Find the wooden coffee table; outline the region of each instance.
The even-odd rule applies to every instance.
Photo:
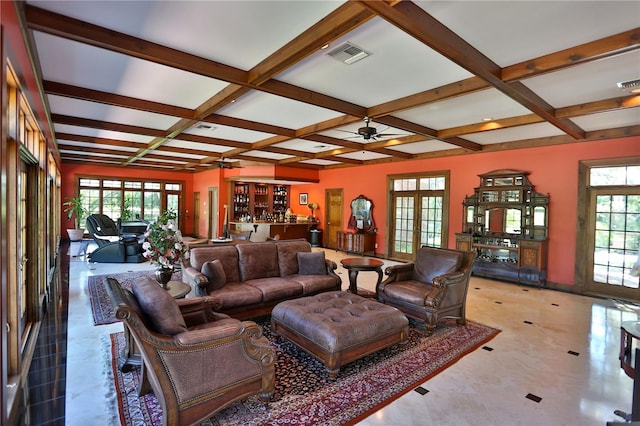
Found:
[[[349,280],[349,291],[354,294],[358,294],[365,297],[375,297],[375,292],[371,292],[363,289],[359,292],[357,286],[357,276],[360,271],[373,271],[378,273],[378,279],[376,285],[376,290],[381,282],[383,277],[382,268],[384,263],[381,260],[368,258],[346,258],[340,261],[343,267],[348,270]]]

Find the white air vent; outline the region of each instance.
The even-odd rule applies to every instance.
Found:
[[[327,53],[330,56],[337,60],[349,65],[362,59],[370,55],[370,54],[359,47],[348,42],[340,46]]]
[[[203,123],[199,123],[193,126],[194,130],[195,129],[203,130],[212,131],[216,129],[216,127],[209,124]]]
[[[631,92],[632,93],[639,93],[640,91],[640,79],[635,79],[637,80],[631,80],[623,82],[618,82],[617,85],[619,89]]]

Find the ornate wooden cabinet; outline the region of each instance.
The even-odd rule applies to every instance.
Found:
[[[466,197],[463,204],[464,208],[463,232],[456,234],[456,248],[460,250],[474,250],[477,254],[473,270],[474,275],[483,276],[522,283],[541,285],[546,284],[547,268],[547,260],[548,208],[549,196],[537,193],[528,178],[528,172],[512,170],[496,170],[479,176],[481,180],[480,186],[475,189],[473,195]]]
[[[360,233],[337,231],[337,245],[336,250],[354,253],[358,253],[364,256],[365,253],[369,253],[374,254],[375,248],[375,239],[376,235],[374,232],[364,233]]]

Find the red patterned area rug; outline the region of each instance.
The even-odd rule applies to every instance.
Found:
[[[365,418],[453,364],[497,335],[499,330],[468,320],[466,326],[457,326],[453,320],[440,323],[433,335],[426,338],[424,325],[411,321],[409,343],[390,347],[356,361],[343,367],[334,383],[327,379],[325,368],[322,364],[281,337],[272,335],[268,319],[264,319],[259,322],[277,354],[275,395],[267,410],[256,397],[250,397],[227,408],[203,424],[208,426],[231,425],[334,425],[353,424]],[[113,333],[111,337],[112,348],[111,364],[119,409],[121,425],[160,425],[162,421],[162,411],[153,393],[139,398],[135,390],[140,379],[139,366],[126,373],[118,371],[116,358],[124,343],[124,333]]]
[[[88,290],[90,305],[94,322],[94,325],[101,325],[110,324],[116,322],[120,322],[116,318],[108,295],[104,283],[104,279],[111,277],[115,278],[124,287],[130,289],[134,279],[143,276],[148,276],[154,278],[154,270],[144,270],[140,271],[113,274],[88,276]],[[173,275],[171,280],[181,281],[181,272],[177,271]]]

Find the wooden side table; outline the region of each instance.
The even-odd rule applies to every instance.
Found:
[[[376,285],[376,290],[381,283],[383,275],[382,270],[383,262],[377,259],[365,258],[346,258],[340,261],[343,267],[348,270],[349,280],[349,290],[351,293],[366,297],[375,297],[375,293],[367,290],[362,290],[358,291],[357,284],[357,276],[360,271],[373,271],[378,273],[378,279]]]
[[[178,299],[185,298],[187,294],[189,294],[191,290],[191,286],[188,284],[181,281],[169,281],[167,284],[167,291],[173,298]]]

